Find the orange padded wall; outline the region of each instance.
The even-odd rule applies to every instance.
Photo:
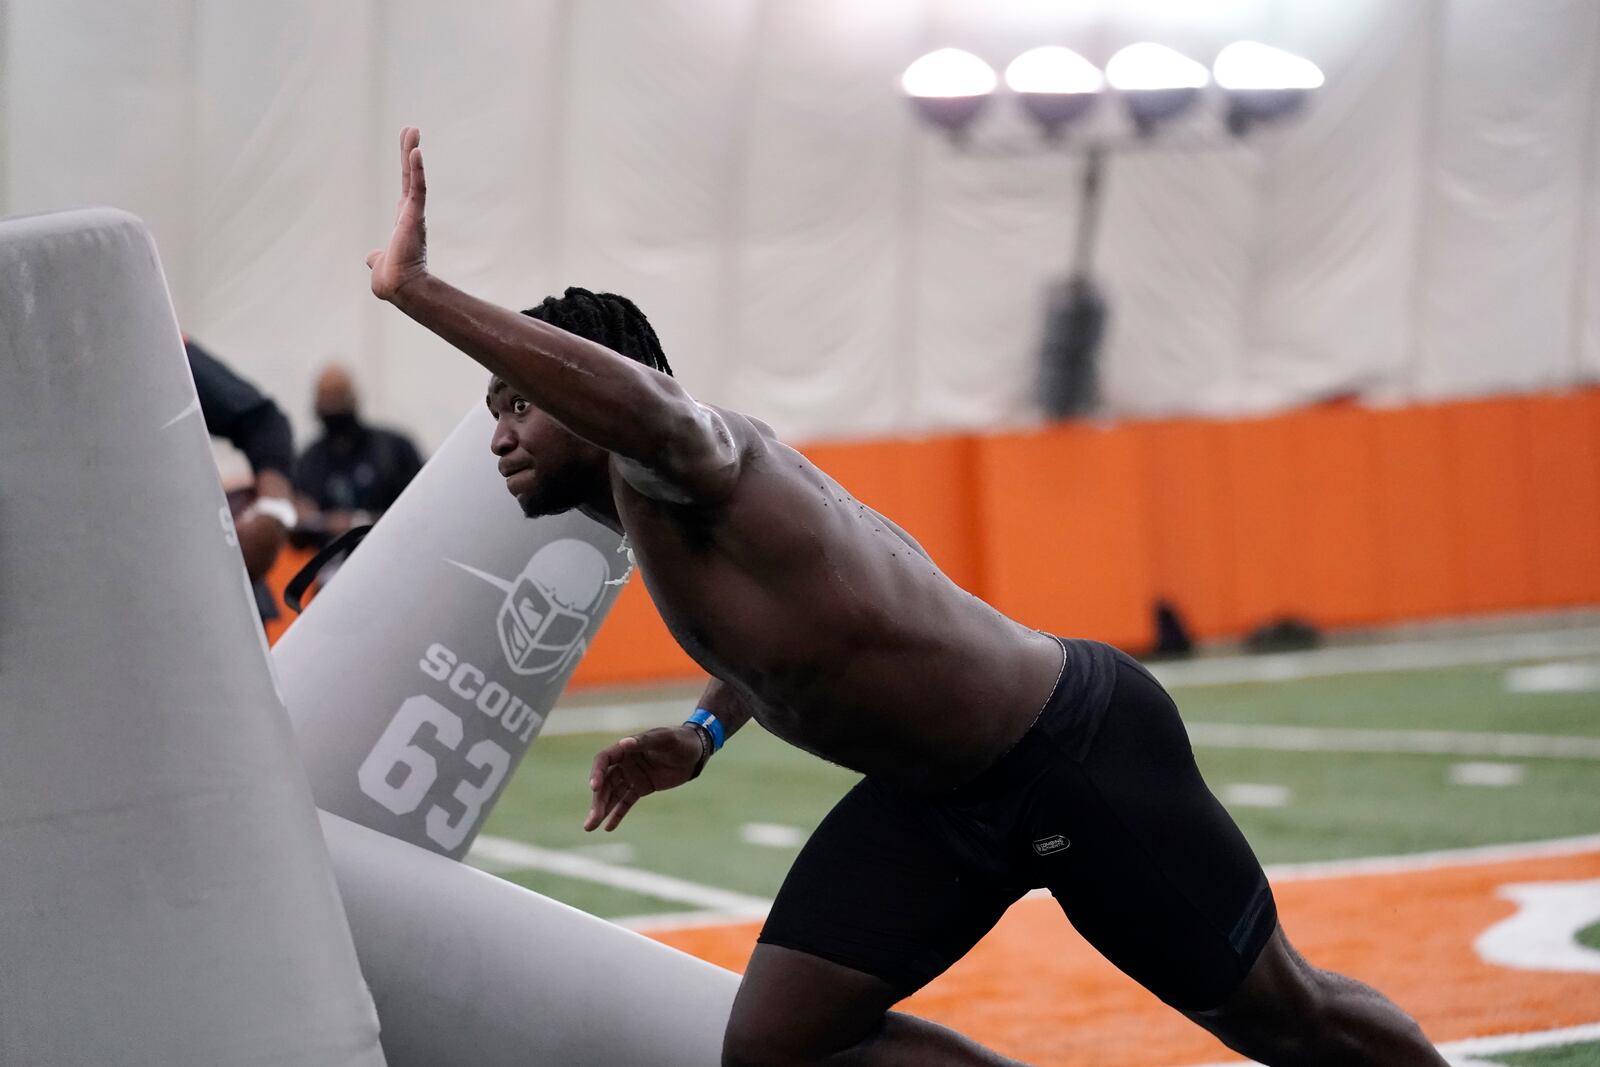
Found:
[[[1298,559],[1295,573],[1288,583],[1295,595],[1284,610],[1299,610],[1320,626],[1348,626],[1372,622],[1384,616],[1376,487],[1379,459],[1372,422],[1365,411],[1343,407],[1306,412],[1293,418],[1292,479],[1298,501],[1294,529]]]
[[[1233,529],[1231,484],[1226,458],[1227,440],[1217,424],[1193,419],[1131,424],[1126,430],[1142,438],[1145,456],[1144,484],[1152,594],[1180,605],[1189,624],[1203,633],[1229,633],[1239,628],[1243,621],[1235,589],[1236,556]]]
[[[1532,578],[1534,603],[1554,607],[1600,602],[1600,433],[1600,389],[1573,397],[1534,397],[1527,400],[1530,424],[1528,477],[1533,506]]]
[[[1534,604],[1533,565],[1534,530],[1531,439],[1527,402],[1520,397],[1454,404],[1445,408],[1448,495],[1453,506],[1453,530],[1459,575],[1457,611],[1474,612],[1503,611]]]
[[[955,581],[1031,626],[1142,648],[1152,639],[1152,604],[1159,596],[1173,601],[1199,637],[1235,635],[1287,613],[1333,628],[1441,616],[1600,604],[1600,389],[1379,410],[1337,406],[1235,421],[1178,420],[1106,426],[1075,423],[1026,432],[816,445],[806,454],[860,499],[892,518],[920,541]],[[697,670],[670,638],[639,582],[623,594],[574,679],[580,686],[695,678]],[[280,581],[293,571],[289,557],[273,574]]]
[[[1368,413],[1375,432],[1378,463],[1375,473],[1379,582],[1384,592],[1383,617],[1394,619],[1448,615],[1459,609],[1458,558],[1452,538],[1455,521],[1444,410],[1434,406]]]
[[[1234,421],[1173,420],[1104,427],[1074,423],[1031,432],[818,446],[807,453],[855,494],[911,531],[958,582],[1029,625],[1141,648],[1152,638],[1151,607],[1158,596],[1173,600],[1197,636],[1232,636],[1287,613],[1333,628],[1432,617],[1600,603],[1600,388],[1575,392],[1374,410],[1345,405]],[[579,683],[606,683],[693,675],[638,590],[630,590],[580,671]]]
[[[1146,457],[1142,437],[1121,430],[1069,425],[1038,432],[979,438],[978,495],[971,510],[981,519],[984,587],[976,591],[1000,610],[1031,626],[1071,636],[1093,636],[1116,643],[1140,643],[1148,629],[1148,606],[1154,590],[1148,542],[1150,527],[1145,481]]]
[[[1295,424],[1290,420],[1280,418],[1216,424],[1224,439],[1223,474],[1226,496],[1227,533],[1239,564],[1233,570],[1234,597],[1239,619],[1243,624],[1284,613],[1301,600],[1300,568],[1315,562],[1304,559],[1301,541],[1300,487],[1294,458]]]

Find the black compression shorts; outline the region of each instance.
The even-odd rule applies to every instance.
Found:
[[[1104,644],[1068,641],[1062,679],[1034,725],[1015,746],[973,782],[939,796],[906,794],[866,778],[840,800],[802,850],[776,900],[759,940],[806,953],[879,977],[907,996],[960,959],[1021,895],[1047,886],[1077,931],[1114,964],[1172,1006],[1195,1012],[1219,1006],[1237,989],[1277,925],[1275,905],[1260,865],[1238,828],[1202,780],[1176,707],[1161,686],[1134,660]]]

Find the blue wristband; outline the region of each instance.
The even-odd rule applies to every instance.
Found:
[[[720,750],[726,739],[726,733],[723,726],[713,713],[703,708],[698,708],[689,718],[685,720],[685,724],[699,725],[705,728],[711,738],[713,747],[713,753]]]

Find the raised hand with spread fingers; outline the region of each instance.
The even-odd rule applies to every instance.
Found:
[[[387,248],[372,250],[365,261],[371,270],[371,289],[379,299],[392,300],[409,283],[427,273],[425,212],[426,181],[418,127],[406,127],[401,132],[401,189],[393,231]]]

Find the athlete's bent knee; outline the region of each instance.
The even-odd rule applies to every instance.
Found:
[[[778,1030],[761,1019],[752,1017],[753,1013],[739,1011],[736,1007],[725,1031],[721,1055],[721,1067],[797,1067],[812,1061],[802,1057],[809,1051],[795,1048],[792,1044],[786,1044]]]
[[[837,1055],[881,1033],[887,1011],[897,997],[895,989],[882,980],[799,951],[765,943],[757,945],[733,1005],[724,1036],[722,1063],[727,1067],[797,1067],[828,1062]]]
[[[736,1027],[731,1023],[725,1034],[721,1055],[721,1067],[805,1067],[810,1064],[821,1063],[823,1059],[807,1054],[808,1050],[784,1048],[775,1034]]]
[[[735,1042],[730,1035],[725,1038],[720,1059],[721,1067],[781,1067],[780,1062],[776,1060],[765,1058],[762,1049],[740,1042]]]
[[[1185,1014],[1236,1051],[1275,1062],[1292,1062],[1312,1039],[1312,1032],[1322,1029],[1326,1015],[1319,974],[1291,949],[1280,928],[1276,929],[1239,988],[1222,1004],[1208,1010],[1184,1010]]]
[[[780,1067],[781,1061],[772,1057],[770,1044],[760,1035],[739,1027],[731,1020],[725,1033],[721,1054],[721,1067]]]
[[[854,1046],[854,1042],[840,1034],[814,1035],[808,1038],[779,1023],[769,1025],[768,1021],[735,1011],[725,1032],[721,1056],[722,1067],[810,1067],[827,1063],[834,1056]]]

